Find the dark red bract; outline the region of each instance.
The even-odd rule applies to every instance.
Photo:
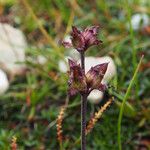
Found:
[[[69,59],[69,68],[70,66],[69,79],[68,83],[69,85],[69,93],[70,95],[74,95],[79,92],[86,92],[88,93],[94,89],[99,89],[97,90],[104,91],[106,88],[106,86],[102,84],[101,83],[102,80],[104,76],[108,66],[108,63],[105,63],[97,65],[89,70],[85,76],[85,74],[81,68],[79,64],[78,64],[74,61]]]
[[[84,74],[79,64],[78,64],[74,61],[69,59],[69,61],[68,59],[70,69],[69,74],[69,82],[68,80],[69,88],[69,93],[70,95],[74,95],[78,92],[84,92],[82,91],[86,90],[86,79]]]
[[[87,72],[86,77],[86,82],[89,88],[92,89],[99,89],[101,82],[106,72],[108,65],[108,63],[102,63],[104,64],[100,64],[93,67],[91,67],[91,69]]]

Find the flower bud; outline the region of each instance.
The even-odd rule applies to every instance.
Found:
[[[95,67],[91,67],[91,69],[87,72],[86,77],[86,81],[88,88],[95,89],[99,89],[101,84],[101,82],[104,76],[108,66],[108,63],[105,63],[97,65]]]

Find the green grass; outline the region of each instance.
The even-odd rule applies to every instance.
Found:
[[[131,16],[135,13],[144,11],[149,13],[150,4],[141,4],[139,0],[128,1],[124,0],[119,0],[115,1],[109,0],[97,0],[93,1],[89,0],[66,0],[62,1],[58,0],[30,0],[22,2],[16,1],[10,3],[2,4],[6,15],[9,9],[13,9],[13,24],[24,31],[28,41],[27,58],[25,62],[29,69],[25,75],[16,77],[12,80],[9,91],[0,97],[0,149],[5,150],[10,149],[11,138],[15,135],[17,139],[19,150],[34,149],[60,149],[56,136],[56,121],[60,106],[64,105],[66,100],[67,82],[67,75],[58,71],[58,60],[63,59],[64,54],[68,53],[59,43],[70,31],[72,25],[76,25],[79,27],[84,27],[96,24],[100,24],[101,28],[99,36],[103,41],[103,45],[96,47],[92,47],[86,54],[90,56],[101,56],[108,55],[112,56],[117,67],[117,74],[115,78],[111,83],[115,88],[109,89],[109,94],[104,95],[106,97],[102,103],[113,95],[116,102],[105,112],[92,131],[87,137],[87,150],[117,150],[121,144],[123,150],[132,150],[139,147],[140,139],[147,139],[149,135],[150,118],[149,117],[149,98],[150,82],[149,80],[150,70],[142,65],[148,63],[150,58],[149,51],[150,45],[148,36],[143,34],[139,31],[134,31],[131,25]],[[80,149],[80,143],[74,144],[80,136],[80,97],[72,97],[69,102],[63,123],[63,130],[64,140],[62,145],[64,150],[70,149],[75,150]],[[103,104],[95,105],[88,103],[87,121],[93,113]],[[141,67],[136,77],[131,78],[137,66],[137,60],[141,58],[141,53],[144,54]],[[37,62],[37,57],[41,55],[47,60],[46,64],[42,65]],[[29,107],[26,101],[28,95],[31,102]],[[128,22],[130,26],[129,30],[125,29]],[[35,59],[34,63],[31,59]]]
[[[122,150],[121,141],[121,123],[124,110],[125,104],[130,95],[129,95],[131,91],[131,89],[133,85],[135,82],[136,77],[142,62],[143,56],[142,56],[138,65],[135,71],[130,83],[128,87],[125,95],[123,99],[122,105],[121,106],[119,115],[118,120],[118,140],[119,150]]]

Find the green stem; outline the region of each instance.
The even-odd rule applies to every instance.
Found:
[[[62,142],[58,144],[60,144],[60,150],[63,150],[63,147]]]
[[[125,0],[125,4],[127,12],[127,17],[129,25],[130,38],[131,42],[132,52],[132,56],[133,70],[135,70],[137,65],[137,51],[135,43],[135,37],[131,21],[131,7],[130,9],[131,5],[130,7],[129,4],[128,0]],[[136,89],[135,87],[136,91],[136,97],[138,100],[138,96],[139,86],[138,81],[139,80],[135,79],[136,85]]]
[[[122,150],[121,139],[121,126],[122,118],[124,110],[124,107],[126,102],[128,98],[132,87],[134,83],[136,77],[141,64],[143,57],[144,56],[142,56],[138,65],[139,66],[137,66],[132,78],[130,83],[128,87],[125,95],[123,99],[123,101],[121,105],[119,116],[118,121],[118,140],[119,150]]]

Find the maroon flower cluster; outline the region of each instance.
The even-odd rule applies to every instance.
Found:
[[[97,39],[98,32],[99,28],[98,26],[94,26],[86,28],[84,31],[79,30],[79,29],[74,26],[72,28],[71,37],[71,41],[69,42],[67,41],[63,42],[63,45],[68,48],[73,47],[80,53],[81,63],[81,67],[77,62],[70,59],[69,60],[69,65],[70,69],[69,74],[69,82],[68,80],[69,88],[69,95],[75,95],[76,93],[80,93],[81,97],[81,150],[86,150],[86,116],[87,106],[86,101],[87,103],[87,97],[93,89],[97,89],[101,91],[104,91],[106,88],[106,86],[101,83],[104,76],[106,72],[108,65],[108,63],[105,63],[97,65],[93,67],[86,73],[85,72],[85,51],[90,47],[94,45],[98,45],[98,44],[102,43],[102,41]]]
[[[97,39],[98,29],[99,31],[99,26],[94,26],[87,28],[83,31],[81,31],[77,28],[74,25],[72,28],[71,38],[71,42],[64,41],[63,44],[66,48],[74,47],[74,48],[80,52],[82,51],[86,51],[90,46],[97,45],[101,43],[102,43],[102,41]]]
[[[105,85],[101,84],[101,82],[104,76],[107,69],[108,63],[105,63],[97,65],[94,67],[92,67],[85,75],[85,72],[81,66],[74,61],[69,59],[69,65],[70,69],[69,74],[69,93],[70,95],[74,95],[79,92],[81,94],[85,93],[86,94],[88,95],[93,89],[97,89],[101,91],[105,90]],[[83,31],[81,31],[77,28],[74,26],[72,27],[71,38],[71,42],[64,41],[63,44],[66,48],[74,47],[78,52],[83,54],[88,48],[94,45],[98,45],[98,44],[102,43],[102,41],[97,39],[98,32],[99,28],[99,26],[92,26],[87,28]]]
[[[97,89],[101,91],[104,91],[106,87],[105,85],[101,83],[102,80],[104,76],[108,66],[108,63],[105,63],[97,65],[94,67],[93,67],[85,74],[80,66],[80,64],[76,64],[78,63],[74,61],[69,59],[69,63],[70,69],[69,74],[69,93],[70,95],[74,95],[79,92],[79,93],[83,94],[84,93],[88,95],[93,89]]]

